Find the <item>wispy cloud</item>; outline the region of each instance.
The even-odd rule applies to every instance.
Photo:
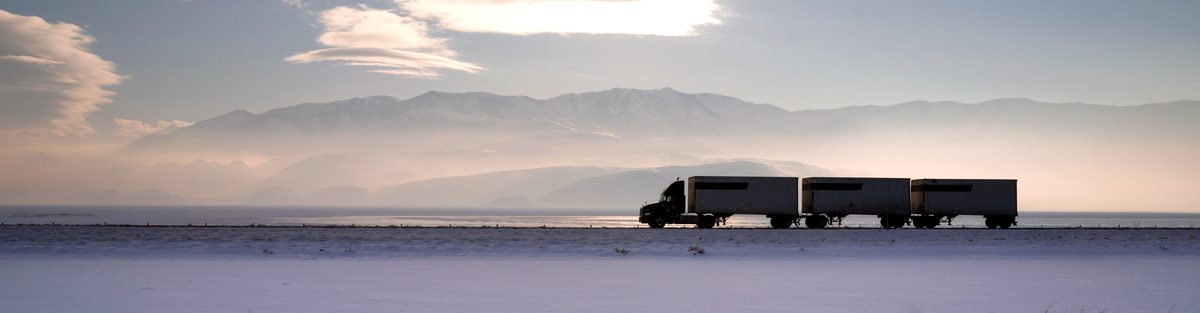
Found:
[[[52,64],[63,64],[63,62],[55,60],[40,58],[31,56],[21,55],[3,55],[5,56],[0,56],[0,60],[9,60],[19,62],[38,64],[43,64],[47,65]]]
[[[292,56],[285,60],[301,63],[336,60],[351,61],[345,65],[381,67],[394,69],[377,69],[371,71],[384,72],[393,71],[413,73],[404,76],[423,77],[438,77],[437,73],[430,70],[435,69],[453,69],[473,73],[483,68],[473,64],[453,60],[449,58],[431,54],[412,52],[394,49],[378,47],[350,47],[346,48],[335,48],[316,50]]]
[[[454,60],[455,53],[446,47],[446,39],[433,37],[428,34],[428,27],[425,22],[406,16],[401,16],[391,11],[360,6],[356,8],[348,7],[340,7],[325,11],[320,15],[320,21],[325,27],[325,33],[318,38],[318,42],[333,48],[315,50],[290,56],[284,60],[299,63],[306,63],[320,61],[346,61],[345,65],[377,67],[370,71],[419,78],[437,78],[441,75],[434,70],[449,69],[474,73],[484,68],[473,64]]]
[[[165,133],[177,129],[192,125],[193,123],[176,120],[170,121],[158,121],[156,125],[147,124],[137,120],[119,119],[114,119],[114,124],[117,128],[117,135],[125,137],[140,137],[151,134],[158,133]]]
[[[95,39],[87,35],[82,27],[67,23],[50,23],[39,17],[17,15],[0,9],[0,92],[0,106],[5,107],[5,113],[0,118],[0,133],[8,135],[19,135],[43,137],[54,136],[84,136],[95,133],[86,120],[89,113],[99,110],[98,104],[111,102],[110,97],[115,94],[100,87],[118,84],[126,77],[115,73],[116,65],[90,52],[88,47]]]
[[[722,23],[713,16],[718,7],[714,0],[586,0],[578,1],[550,0],[396,0],[399,6],[418,18],[436,20],[441,28],[464,32],[517,34],[560,33],[623,34],[669,36],[687,36],[696,34],[695,26]]]
[[[431,30],[520,35],[552,33],[628,34],[662,36],[695,36],[697,26],[722,23],[714,15],[718,7],[714,0],[395,0],[397,10],[372,9],[362,4],[356,7],[339,7],[321,12],[320,19],[326,30],[317,41],[330,48],[300,53],[284,59],[296,63],[339,61],[344,65],[374,67],[368,71],[409,77],[436,79],[441,77],[440,70],[452,70],[474,73],[485,69],[481,66],[457,60],[457,53],[446,46],[449,39],[431,35]],[[285,4],[306,7],[301,1],[283,0]]]
[[[308,6],[308,3],[307,3],[302,0],[281,0],[282,3],[289,5],[294,6],[298,8],[302,8],[302,9]]]

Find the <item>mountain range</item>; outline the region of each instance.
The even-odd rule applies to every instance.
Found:
[[[539,99],[483,93],[429,92],[410,99],[377,96],[324,103],[308,103],[256,113],[237,110],[168,133],[147,135],[102,159],[74,165],[44,154],[3,172],[7,178],[0,182],[0,203],[154,204],[207,203],[236,204],[439,206],[628,207],[650,200],[672,179],[694,175],[962,177],[1021,178],[1023,206],[1056,210],[1129,208],[1158,192],[1184,192],[1195,185],[1185,173],[1200,172],[1191,160],[1200,155],[1200,101],[1188,101],[1120,107],[1074,103],[1043,103],[1021,98],[972,103],[918,101],[894,105],[794,111],[715,94],[689,94],[667,88],[654,90],[615,89]],[[1178,196],[1152,203],[1166,210],[1200,209],[1199,196]],[[1163,182],[1163,188],[1128,187],[1127,180]],[[1121,191],[1122,198],[1094,197]]]

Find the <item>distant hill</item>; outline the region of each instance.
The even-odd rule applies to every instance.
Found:
[[[502,171],[462,176],[435,178],[385,186],[377,189],[376,193],[379,203],[402,206],[457,206],[472,207],[518,201],[517,198],[532,199],[554,190],[581,180],[628,170],[621,168],[612,168],[572,166],[568,167],[553,167]],[[508,200],[496,202],[502,199]]]
[[[692,166],[673,166],[639,169],[579,167],[556,167],[497,172],[457,177],[438,178],[388,186],[378,189],[377,195],[381,203],[403,204],[413,206],[428,206],[432,205],[469,207],[492,206],[509,207],[513,204],[521,204],[531,207],[566,209],[575,208],[625,208],[634,207],[645,201],[655,200],[665,186],[678,178],[700,175],[758,176],[819,176],[844,175],[848,173],[823,169],[800,163],[758,160],[717,161],[717,162]]]
[[[743,160],[737,161],[720,162],[693,166],[672,166],[628,171],[585,179],[550,192],[536,199],[536,203],[544,207],[563,208],[635,208],[646,202],[656,202],[659,195],[666,186],[677,179],[685,179],[691,176],[787,176],[798,177],[821,176],[842,176],[846,173],[823,169],[796,162],[771,162]]]

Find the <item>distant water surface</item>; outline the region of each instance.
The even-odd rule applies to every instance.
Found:
[[[646,226],[637,222],[637,209],[620,210],[604,209],[581,210],[575,209],[496,209],[474,208],[387,208],[339,207],[220,207],[198,206],[159,207],[153,206],[0,206],[0,224],[58,224],[81,225],[113,224],[124,225],[260,225],[283,226],[320,225],[351,226],[492,227],[556,227],[629,228]],[[1017,228],[1097,227],[1104,228],[1200,228],[1200,214],[1188,213],[1108,213],[1086,212],[1023,212],[1018,218]],[[769,227],[768,220],[763,216],[739,215],[731,218],[727,227]],[[850,216],[841,224],[829,227],[870,228],[879,227],[878,217],[870,216]],[[960,216],[950,224],[938,227],[984,228],[982,216]]]

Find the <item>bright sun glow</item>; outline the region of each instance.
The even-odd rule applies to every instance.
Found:
[[[627,1],[546,1],[542,0],[522,1],[442,1],[418,0],[413,1],[398,1],[400,6],[415,16],[427,19],[436,19],[441,27],[452,30],[469,32],[523,34],[546,33],[580,33],[679,36],[696,35],[695,26],[722,23],[712,15],[718,6],[712,0],[649,0]]]

